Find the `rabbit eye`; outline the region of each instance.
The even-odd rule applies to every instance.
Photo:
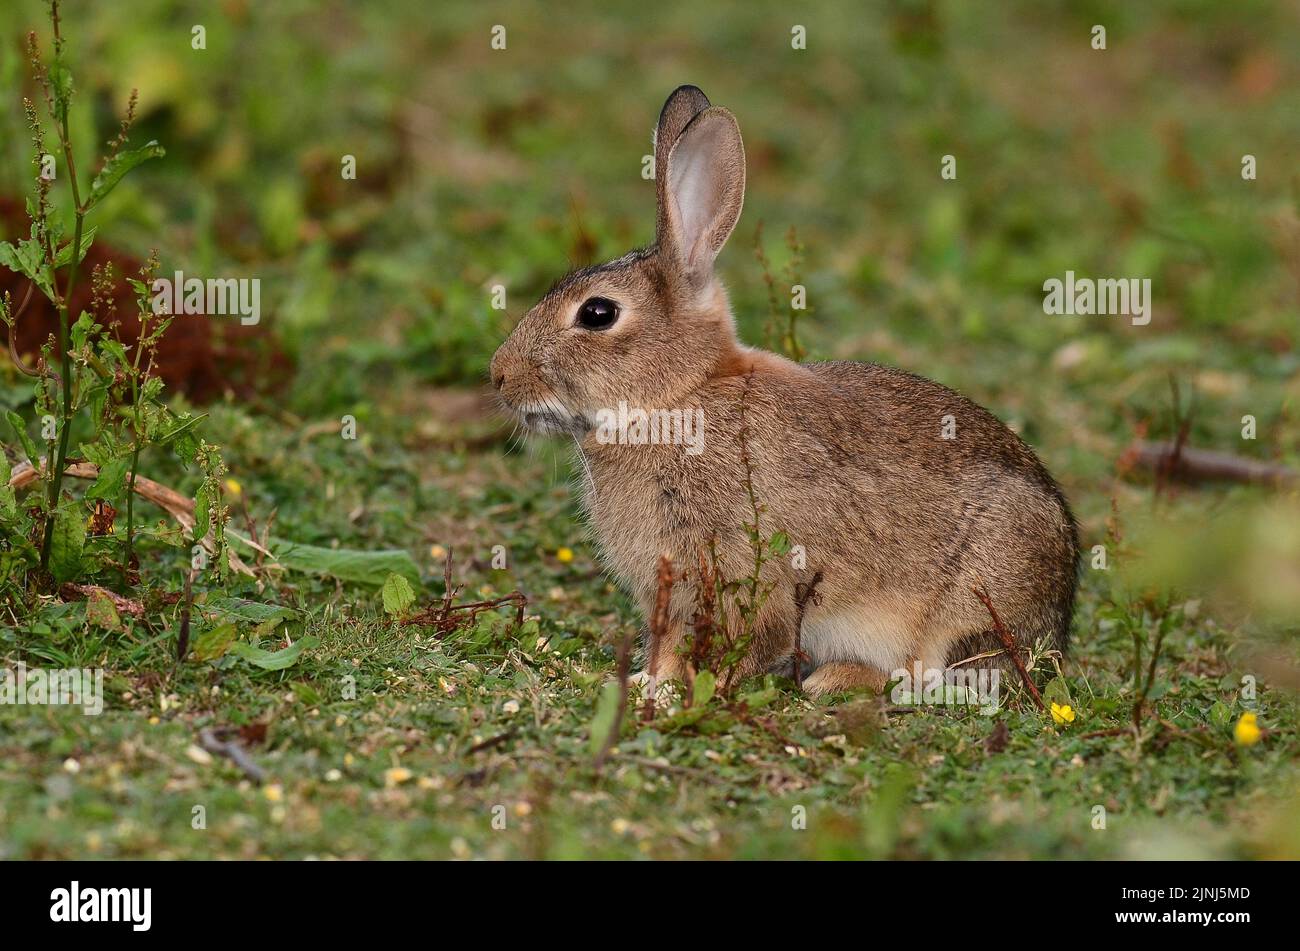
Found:
[[[619,308],[617,303],[605,298],[595,297],[588,300],[581,305],[576,318],[577,325],[590,330],[601,330],[606,329],[613,325],[619,316]]]

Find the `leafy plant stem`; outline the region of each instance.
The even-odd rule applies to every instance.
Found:
[[[54,514],[58,504],[66,460],[72,420],[72,366],[70,350],[70,323],[69,308],[79,269],[85,213],[81,200],[69,134],[67,111],[65,106],[59,128],[75,209],[75,220],[71,258],[66,285],[58,300],[58,321],[62,399],[62,409],[56,455],[49,484],[48,509],[44,530],[40,564],[43,571],[48,569],[54,529]]]

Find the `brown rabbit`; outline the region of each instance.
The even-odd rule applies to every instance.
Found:
[[[712,264],[740,217],[745,187],[745,157],[736,119],[693,86],[681,86],[665,102],[655,135],[656,244],[565,277],[526,315],[491,360],[490,378],[506,405],[533,431],[573,434],[583,458],[585,503],[603,558],[649,618],[654,604],[660,553],[687,568],[713,540],[722,577],[737,579],[752,573],[753,551],[744,524],[753,520],[744,453],[766,530],[782,529],[804,557],[769,559],[762,580],[776,585],[760,611],[741,674],[791,668],[798,615],[795,586],[823,575],[803,618],[800,645],[814,670],[803,685],[813,695],[859,687],[880,690],[891,672],[918,662],[932,670],[1001,645],[990,636],[990,614],[971,589],[984,590],[1021,644],[1066,648],[1076,581],[1077,527],[1062,493],[1030,448],[990,413],[948,388],[897,369],[856,362],[797,363],[738,342],[725,290]],[[673,588],[665,637],[651,663],[660,678],[680,677],[695,595],[690,582]],[[700,420],[703,427],[677,441],[645,438],[656,426],[636,428],[637,410],[660,414],[651,420]],[[621,413],[634,421],[630,431],[611,439],[609,422]]]

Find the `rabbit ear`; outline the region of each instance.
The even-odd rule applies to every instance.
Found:
[[[691,85],[681,85],[670,94],[661,111],[654,135],[654,165],[658,209],[656,227],[656,240],[662,240],[666,227],[665,213],[667,205],[666,196],[668,177],[668,156],[685,128],[695,116],[711,106],[709,100],[698,87]]]
[[[719,107],[709,107],[690,121],[669,153],[660,216],[664,223],[660,238],[660,249],[673,255],[696,283],[702,282],[711,274],[713,262],[738,221],[743,204],[745,181],[745,157],[738,125],[731,112]]]

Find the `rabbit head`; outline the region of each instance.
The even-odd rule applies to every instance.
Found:
[[[738,348],[727,295],[712,271],[714,260],[738,221],[744,198],[745,166],[742,141],[736,120],[728,110],[712,106],[698,87],[682,85],[665,102],[655,133],[656,243],[609,262],[577,271],[560,280],[522,319],[491,360],[490,377],[503,402],[533,431],[583,433],[591,429],[597,411],[624,401],[647,407],[664,407],[693,390]]]

